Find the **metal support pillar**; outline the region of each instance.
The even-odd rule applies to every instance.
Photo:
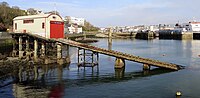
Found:
[[[19,40],[19,58],[22,58],[23,56],[23,54],[22,47],[23,49],[22,44],[22,37],[20,35]]]
[[[125,60],[120,58],[116,58],[115,63],[115,68],[121,68],[125,67]]]
[[[35,38],[34,43],[34,61],[37,62],[38,62],[38,53],[37,55],[38,47],[38,42]]]
[[[91,51],[86,51],[88,50],[78,48],[78,67],[85,67],[83,68],[88,67],[92,67],[93,70],[93,67],[97,66],[97,70],[98,68],[99,57],[98,53]]]

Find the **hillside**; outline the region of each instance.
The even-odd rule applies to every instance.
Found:
[[[19,7],[15,6],[10,7],[8,3],[6,2],[0,2],[0,31],[4,31],[8,28],[11,28],[12,27],[12,23],[14,22],[12,22],[14,17],[19,16],[26,15],[26,14],[25,10],[21,10]]]

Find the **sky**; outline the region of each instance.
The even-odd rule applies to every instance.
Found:
[[[188,22],[193,20],[200,21],[200,0],[0,0],[1,2],[5,1],[6,2],[11,6],[17,6],[21,8],[22,9],[35,8],[41,10],[45,12],[56,10],[60,13],[62,17],[69,16],[84,18],[92,24],[99,27],[122,26],[146,25],[168,24],[183,23]]]

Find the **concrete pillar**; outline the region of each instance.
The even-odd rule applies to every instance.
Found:
[[[150,65],[147,64],[143,64],[143,70],[150,70]]]
[[[34,43],[34,61],[37,62],[38,62],[38,57],[37,53],[38,49],[38,42],[35,38]]]
[[[23,49],[22,44],[22,37],[19,37],[19,58],[22,58],[23,56],[23,54],[22,47]]]
[[[62,47],[60,43],[58,43],[57,46],[57,59],[61,59],[62,57],[62,52],[61,54],[62,50]]]
[[[62,44],[61,43],[57,43],[57,63],[60,65],[64,64],[64,60],[62,58]]]
[[[26,41],[26,50],[25,48],[26,54],[26,59],[29,60],[30,60],[31,54],[29,50],[29,42],[27,38]]]
[[[125,67],[125,61],[124,60],[120,58],[116,58],[115,63],[115,68],[121,68]]]
[[[27,38],[26,43],[26,52],[29,51],[29,42]]]
[[[115,68],[115,77],[118,79],[120,79],[124,77],[125,69],[125,67],[121,68]]]
[[[44,57],[45,55],[45,45],[46,44],[42,43],[41,48],[41,57]]]

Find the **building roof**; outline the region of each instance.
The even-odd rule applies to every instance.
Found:
[[[39,15],[35,15],[21,16],[16,17],[12,20],[20,20],[25,19],[29,19],[42,18],[46,18],[50,16],[51,15],[56,15],[54,14],[37,14]],[[62,17],[58,15],[60,17],[61,17],[62,20]]]

